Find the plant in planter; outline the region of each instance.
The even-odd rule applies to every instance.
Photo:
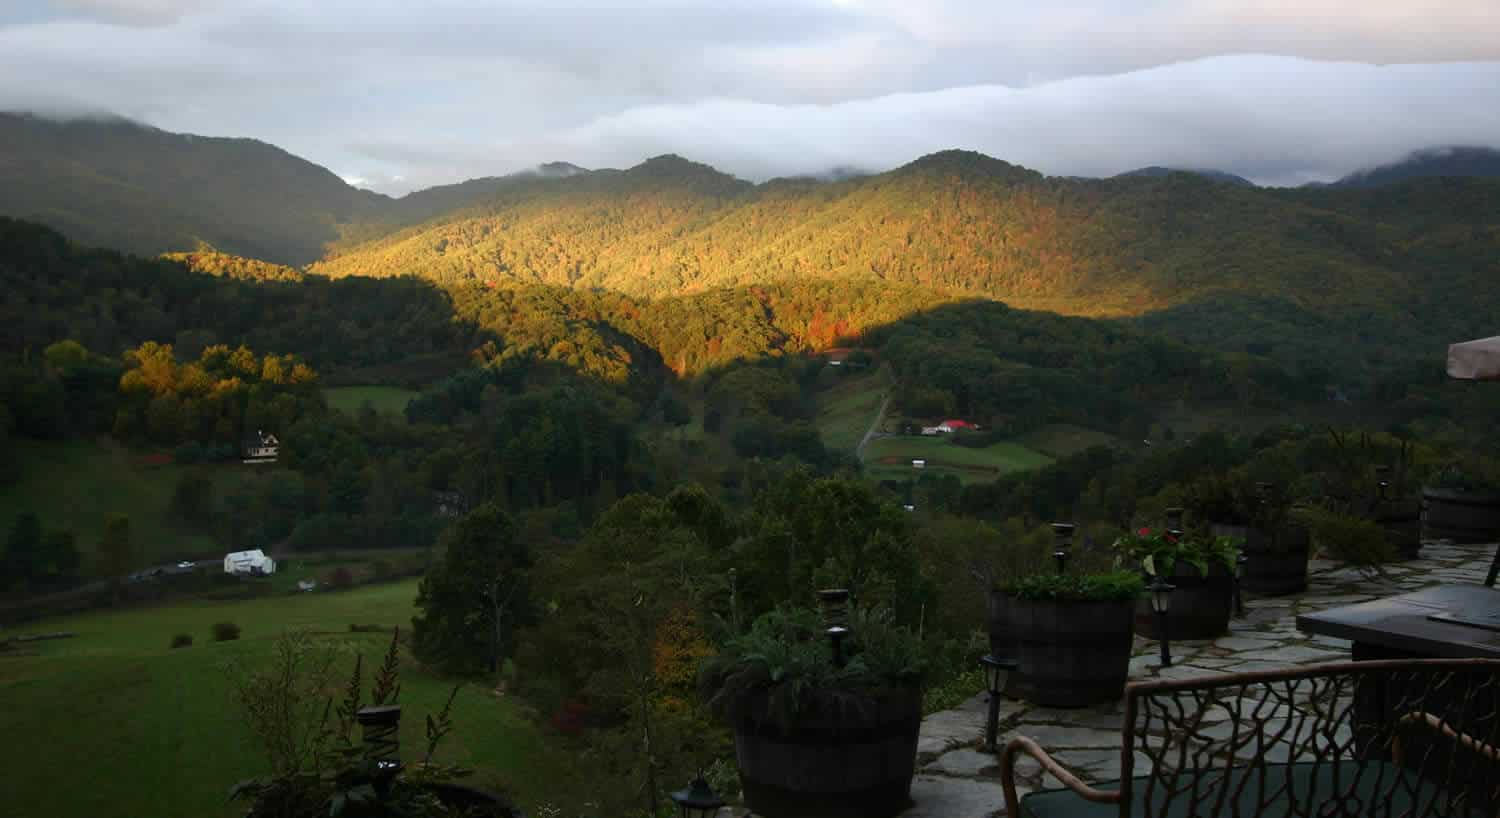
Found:
[[[1142,528],[1117,538],[1113,545],[1118,564],[1139,569],[1146,576],[1161,576],[1176,586],[1167,625],[1173,639],[1209,639],[1225,633],[1232,613],[1234,573],[1240,551],[1238,543],[1234,538],[1192,535]],[[1153,639],[1159,638],[1157,618],[1145,598],[1136,601],[1135,632]]]
[[[925,669],[921,642],[908,629],[894,625],[888,612],[850,608],[847,628],[837,648],[845,661],[836,664],[828,630],[814,611],[782,608],[759,617],[747,633],[729,641],[721,653],[706,662],[700,674],[700,692],[713,713],[735,729],[737,762],[747,804],[755,814],[775,818],[814,816],[891,816],[907,807],[915,762]]]
[[[234,697],[254,738],[265,751],[271,774],[239,782],[230,790],[230,798],[251,802],[245,818],[379,817],[384,818],[512,818],[523,815],[500,796],[455,783],[469,771],[451,765],[432,763],[433,752],[452,728],[450,714],[457,686],[438,715],[426,718],[427,752],[422,762],[410,766],[400,763],[398,738],[400,718],[398,668],[399,634],[394,634],[383,663],[374,676],[369,706],[363,706],[362,661],[357,658],[339,703],[324,699],[324,691],[331,687],[337,654],[330,646],[317,644],[306,633],[290,631],[278,638],[273,659],[253,669],[231,666]],[[361,741],[353,739],[356,723],[361,727]]]
[[[1133,643],[1132,608],[1145,586],[1140,574],[1131,570],[1091,574],[1036,574],[1015,579],[1001,586],[1002,603],[1014,636],[1015,656],[1021,671],[1014,692],[1032,702],[1057,707],[1085,706],[1120,698],[1127,678]]]
[[[1379,524],[1365,517],[1350,515],[1322,508],[1310,508],[1299,511],[1299,516],[1304,520],[1319,551],[1324,557],[1338,560],[1362,569],[1374,569],[1397,558],[1399,554]]]
[[[1310,556],[1310,541],[1306,529],[1292,513],[1293,501],[1289,492],[1279,484],[1261,482],[1251,488],[1243,481],[1230,476],[1214,475],[1198,479],[1189,487],[1187,502],[1197,520],[1207,523],[1211,537],[1235,539],[1241,545],[1245,558],[1241,580],[1242,590],[1265,595],[1278,595],[1302,592],[1307,587],[1307,563]]]
[[[1423,488],[1423,537],[1450,539],[1460,543],[1490,542],[1500,539],[1500,468],[1492,461],[1471,457],[1447,465],[1436,472]]]

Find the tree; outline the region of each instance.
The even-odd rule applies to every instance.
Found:
[[[128,516],[114,513],[106,519],[104,532],[99,549],[102,571],[104,575],[117,581],[130,571],[137,559],[130,535],[130,522]]]
[[[422,612],[413,619],[413,650],[419,658],[457,672],[477,672],[484,656],[491,671],[498,671],[513,642],[515,630],[530,620],[529,581],[533,558],[527,545],[516,538],[510,517],[495,504],[487,502],[456,521],[441,536],[436,546],[443,556],[431,566],[419,585],[417,603]]]
[[[182,520],[195,525],[206,525],[212,516],[213,482],[206,473],[195,473],[189,472],[182,475],[177,481],[171,502],[172,509]]]
[[[693,486],[673,493],[667,501],[639,493],[625,497],[603,514],[575,549],[559,562],[555,577],[566,583],[560,590],[556,612],[547,626],[563,631],[562,643],[574,646],[578,655],[569,658],[590,701],[617,714],[641,740],[621,763],[630,768],[626,774],[643,776],[650,812],[657,814],[657,773],[666,762],[662,752],[674,742],[662,742],[660,714],[663,683],[660,672],[675,662],[657,662],[666,655],[693,653],[696,629],[690,626],[706,593],[723,584],[713,570],[709,550],[699,535],[728,538],[721,524],[723,509]],[[665,626],[674,622],[684,627],[674,629]]]
[[[42,530],[39,518],[34,512],[24,512],[16,520],[7,539],[3,562],[3,576],[0,576],[0,583],[8,582],[20,585],[29,585],[40,571],[40,563],[42,556]]]
[[[42,541],[37,578],[40,582],[51,585],[64,585],[75,581],[79,575],[81,564],[81,556],[76,544],[76,535],[70,530],[55,530],[46,532]]]

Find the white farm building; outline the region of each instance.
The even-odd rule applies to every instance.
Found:
[[[268,575],[275,572],[275,561],[267,556],[259,549],[228,553],[224,560],[224,569],[226,574],[237,575]]]

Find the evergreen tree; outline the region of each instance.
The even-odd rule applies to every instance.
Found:
[[[513,646],[516,629],[530,622],[531,606],[529,592],[532,557],[527,544],[516,538],[511,518],[495,504],[486,503],[459,519],[444,532],[436,545],[441,557],[433,563],[419,585],[416,605],[422,612],[413,619],[412,648],[417,657],[455,672],[476,672],[486,667],[495,672]]]
[[[24,512],[18,517],[9,534],[3,559],[3,573],[0,577],[0,585],[29,586],[41,571],[42,551],[42,530],[39,518],[34,512]]]

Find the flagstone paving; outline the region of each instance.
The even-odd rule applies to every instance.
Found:
[[[1131,679],[1184,678],[1219,673],[1273,669],[1349,658],[1348,641],[1301,633],[1294,623],[1298,615],[1403,593],[1443,583],[1483,583],[1496,545],[1457,545],[1440,541],[1424,544],[1420,559],[1384,567],[1377,575],[1325,560],[1311,560],[1308,591],[1296,596],[1245,600],[1246,615],[1231,622],[1230,633],[1215,640],[1172,642],[1173,666],[1160,667],[1157,643],[1138,637],[1130,670]],[[923,722],[918,753],[919,772],[912,789],[914,806],[902,814],[905,818],[990,818],[1004,813],[997,757],[980,751],[986,708],[984,693],[953,709],[929,715]],[[1000,708],[1000,746],[1016,735],[1030,736],[1085,782],[1094,783],[1119,778],[1121,713],[1119,703],[1084,709],[1047,708],[1007,699]],[[1044,779],[1037,763],[1023,758],[1017,769],[1020,791],[1059,786],[1055,780]]]

